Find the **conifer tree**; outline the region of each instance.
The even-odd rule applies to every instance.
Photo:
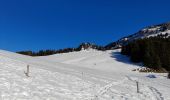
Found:
[[[134,62],[140,62],[141,61],[140,52],[140,47],[139,46],[135,41],[132,46],[131,55],[131,60]]]

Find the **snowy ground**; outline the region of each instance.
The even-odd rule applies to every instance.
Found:
[[[120,54],[120,50],[108,51],[104,52],[92,50],[53,55],[44,57],[30,57],[17,54],[1,50],[0,51],[0,100],[170,100],[170,80],[166,79],[166,74],[153,74],[158,78],[151,78],[147,77],[150,73],[142,73],[134,72],[131,70],[137,68],[140,66],[130,63],[128,59]],[[26,77],[24,73],[28,64],[30,65],[30,77]],[[136,92],[136,81],[140,82],[139,83],[139,93]]]

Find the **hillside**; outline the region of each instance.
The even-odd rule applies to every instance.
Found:
[[[140,30],[137,32],[131,35],[127,36],[124,37],[116,41],[105,46],[105,47],[107,50],[112,49],[119,48],[123,46],[124,45],[125,45],[130,42],[135,40],[140,39],[146,38],[153,37],[161,35],[166,35],[164,36],[169,37],[170,35],[170,22],[165,23],[156,25],[149,26]]]
[[[3,100],[11,100],[15,99],[20,100],[43,100],[41,99],[50,100],[113,100],[111,99],[118,100],[170,100],[170,93],[169,95],[170,87],[170,80],[166,79],[166,74],[151,74],[156,76],[156,78],[151,78],[147,77],[151,73],[142,73],[134,72],[131,70],[141,67],[137,64],[132,64],[127,57],[121,55],[119,50],[102,51],[92,50],[84,50],[77,52],[65,53],[42,57],[31,57],[18,54],[6,51],[0,50],[0,90],[1,88],[0,97]],[[30,77],[26,77],[24,73],[27,65],[30,65]],[[139,93],[136,92],[136,84],[135,80],[139,82]]]

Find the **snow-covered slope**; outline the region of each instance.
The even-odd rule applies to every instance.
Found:
[[[42,57],[30,57],[17,54],[1,50],[0,51],[0,100],[170,100],[170,80],[166,79],[166,74],[154,74],[157,78],[152,79],[147,77],[150,73],[143,73],[133,72],[132,69],[140,67],[136,64],[130,63],[128,58],[120,54],[120,50],[108,51],[103,52],[94,50],[75,52],[64,54],[59,54],[50,56]],[[26,77],[24,73],[28,64],[30,65],[30,77]],[[140,82],[139,83],[139,93],[136,92],[136,81]]]

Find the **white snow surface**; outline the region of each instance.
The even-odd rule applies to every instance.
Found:
[[[2,50],[0,50],[0,100],[170,100],[170,80],[166,78],[167,74],[163,73],[141,73],[132,71],[132,70],[141,67],[137,64],[130,63],[128,58],[120,54],[120,50],[102,51],[92,50],[60,54],[42,57],[31,57],[18,54]],[[30,77],[26,77],[24,73],[27,65],[30,65]],[[137,93],[136,85],[136,81],[139,82],[139,93]],[[156,76],[156,78],[152,78],[146,77],[151,74]]]

